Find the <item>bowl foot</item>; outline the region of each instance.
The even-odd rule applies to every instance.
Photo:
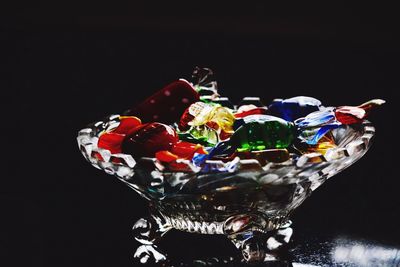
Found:
[[[134,258],[138,260],[143,264],[148,263],[157,263],[161,262],[166,261],[166,254],[159,249],[156,245],[140,245],[136,250],[134,254]]]
[[[290,240],[293,233],[293,229],[291,227],[291,221],[289,221],[278,229],[270,231],[262,231],[258,229],[254,230],[250,230],[243,232],[230,235],[229,238],[238,249],[241,250],[244,261],[249,262],[260,262],[280,260],[281,258],[280,256],[287,246]]]
[[[252,215],[242,215],[229,218],[224,224],[223,229],[224,233],[242,253],[243,260],[246,262],[261,262],[281,260],[293,233],[290,220],[280,225],[278,229],[268,230],[265,226],[266,221],[262,216]],[[139,219],[133,226],[133,233],[136,240],[141,243],[133,256],[142,263],[154,263],[163,262],[167,260],[166,254],[156,246],[161,237],[174,227],[166,221],[163,216],[154,213],[147,217]]]
[[[166,254],[161,251],[156,245],[163,235],[173,228],[170,225],[166,223],[162,216],[152,215],[144,218],[139,219],[134,225],[132,230],[135,239],[142,244],[142,245],[137,248],[134,257],[142,263],[157,262],[166,261]]]

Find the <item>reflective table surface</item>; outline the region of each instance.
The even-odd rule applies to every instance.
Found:
[[[327,236],[310,232],[296,235],[288,250],[282,254],[280,260],[270,261],[264,263],[250,264],[241,262],[240,258],[228,255],[215,257],[204,255],[196,258],[189,252],[190,248],[182,249],[181,245],[174,248],[175,244],[166,247],[165,252],[171,252],[166,262],[157,264],[143,264],[133,261],[131,266],[148,266],[181,267],[226,266],[238,267],[243,266],[256,266],[273,267],[277,266],[298,267],[335,266],[344,266],[348,267],[365,266],[400,266],[400,248],[395,246],[384,244],[380,242],[345,236]],[[185,251],[184,255],[178,255],[176,250],[180,249]],[[212,254],[209,248],[204,248],[206,254]],[[213,243],[212,247],[216,247]],[[191,244],[185,244],[186,246]]]

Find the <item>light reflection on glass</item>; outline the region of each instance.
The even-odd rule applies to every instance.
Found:
[[[400,266],[400,251],[399,249],[382,246],[373,243],[367,242],[361,242],[352,240],[344,239],[335,240],[336,245],[332,252],[332,258],[334,262],[341,263],[348,263],[353,264],[357,266],[383,266],[387,267],[394,266]]]
[[[319,267],[316,265],[308,264],[296,263],[292,263],[292,266],[295,267]]]

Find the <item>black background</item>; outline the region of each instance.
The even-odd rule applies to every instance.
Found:
[[[179,78],[189,78],[194,66],[206,66],[212,68],[216,74],[221,94],[237,102],[244,96],[261,96],[266,104],[273,99],[302,95],[314,96],[327,105],[356,105],[373,98],[383,98],[388,102],[369,117],[377,129],[373,147],[359,162],[330,180],[297,210],[293,217],[298,244],[312,243],[316,240],[329,240],[344,236],[356,240],[367,240],[388,247],[400,248],[399,179],[397,172],[397,138],[399,54],[397,19],[394,6],[288,6],[279,8],[257,4],[210,4],[199,2],[193,6],[153,2],[146,4],[40,4],[16,5],[2,9],[0,42],[1,50],[1,74],[0,85],[2,104],[2,164],[0,188],[1,215],[0,242],[1,260],[7,261],[7,266],[21,266],[23,261],[32,266],[134,266],[133,253],[136,245],[130,233],[131,225],[146,212],[146,202],[119,181],[90,166],[79,153],[75,138],[80,128],[109,114],[122,112],[170,82]],[[164,247],[173,257],[186,259],[230,255],[234,253],[233,245],[221,237],[200,236],[174,232],[167,235]]]

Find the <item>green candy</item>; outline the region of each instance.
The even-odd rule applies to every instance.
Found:
[[[207,147],[213,147],[215,144],[208,142],[208,141],[207,137],[196,137],[189,133],[183,132],[185,133],[180,132],[182,133],[178,133],[179,139],[179,140],[188,142],[196,144],[200,144]]]
[[[294,139],[294,134],[295,128],[293,123],[284,120],[277,117],[266,115],[253,115],[245,118],[244,122],[245,123],[238,128],[230,139],[230,143],[237,148],[238,152],[271,149],[278,148],[276,149],[286,148],[291,145]]]

